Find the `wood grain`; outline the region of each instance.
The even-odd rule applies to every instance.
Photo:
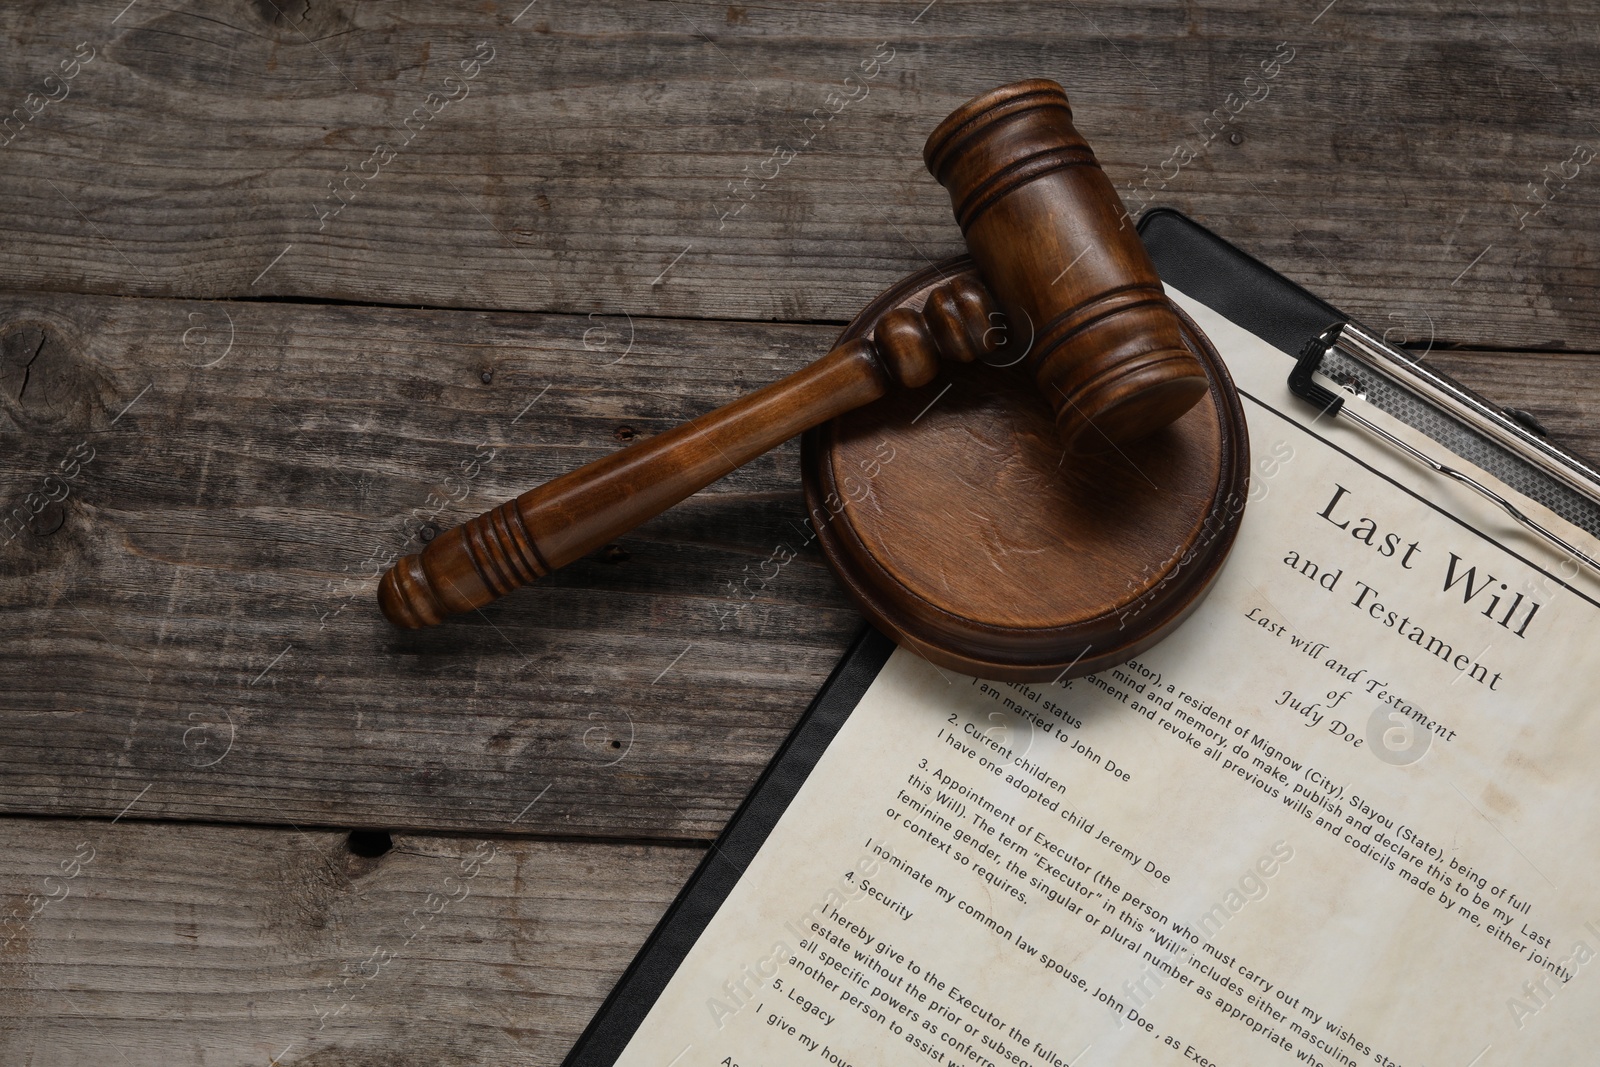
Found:
[[[423,521],[451,526],[492,502],[726,402],[809,361],[832,344],[831,327],[648,320],[627,320],[263,303],[229,304],[12,294],[0,296],[0,433],[9,459],[0,469],[0,498],[14,505],[86,441],[95,454],[69,483],[58,530],[0,542],[0,811],[114,816],[149,784],[133,815],[181,819],[707,838],[717,833],[861,625],[804,531],[797,444],[792,441],[535,588],[435,632],[401,635],[376,610],[376,574],[399,553],[420,547]],[[777,573],[759,566],[780,542],[796,555]],[[608,350],[585,350],[584,333],[608,328]]]
[[[1072,96],[1076,121],[1130,209],[1174,205],[1490,397],[1534,412],[1561,441],[1600,456],[1600,232],[1591,110],[1600,10],[1578,3],[1195,5],[867,2],[810,5],[451,2],[340,4],[294,0],[88,4],[23,0],[0,12],[0,445],[0,918],[41,892],[86,842],[95,860],[0,952],[0,1061],[40,1067],[90,1063],[357,1066],[557,1063],[702,853],[663,843],[715,835],[832,667],[860,620],[806,535],[796,444],[786,445],[529,591],[431,634],[395,635],[372,606],[374,577],[395,556],[499,499],[734,399],[813,360],[872,295],[929,262],[964,251],[947,199],[918,158],[926,134],[963,99],[1018,77],[1056,77]],[[417,939],[407,924],[486,836],[501,852]],[[329,826],[396,829],[389,855],[358,860]],[[366,961],[395,954],[320,1031]]]
[[[1059,434],[1062,425],[1030,367],[956,366],[919,391],[896,394],[809,431],[802,440],[802,476],[811,524],[833,569],[871,624],[898,644],[951,671],[987,679],[1048,682],[1105,671],[1155,644],[1194,610],[1227,559],[1245,502],[1250,452],[1241,402],[1214,347],[1180,311],[1179,344],[1209,384],[1209,396],[1161,431],[1097,455],[1074,456]],[[884,305],[916,306],[941,277],[975,269],[971,261],[952,261],[909,278],[886,293],[844,331],[847,338],[869,329]]]
[[[844,322],[872,295],[911,270],[963,249],[940,190],[922,171],[917,151],[937,120],[973,94],[1019,77],[1052,76],[1068,87],[1082,129],[1130,207],[1176,205],[1337,304],[1375,323],[1403,313],[1452,343],[1591,350],[1600,324],[1599,187],[1579,148],[1600,146],[1590,115],[1600,11],[1570,0],[1552,5],[1278,5],[1256,0],[1210,9],[1083,0],[1064,9],[1027,4],[848,2],[805,7],[713,3],[525,5],[249,3],[135,5],[113,21],[101,5],[30,2],[0,10],[0,56],[14,107],[82,41],[98,49],[61,102],[48,105],[3,152],[7,194],[0,206],[0,284],[15,288],[182,297],[285,296],[388,304]],[[459,81],[480,40],[495,52],[469,83]]]
[[[702,856],[701,849],[397,835],[391,852],[371,859],[353,855],[345,834],[278,829],[9,818],[0,821],[0,943],[0,1063],[43,1067],[117,1063],[129,1067],[227,1067],[276,1063],[317,1067],[478,1067],[558,1064]],[[24,923],[3,921],[14,908],[30,914],[29,896],[52,900]]]
[[[831,327],[645,320],[629,322],[562,316],[10,294],[0,301],[0,429],[10,460],[0,471],[2,498],[13,506],[86,441],[95,454],[70,484],[57,531],[0,543],[0,811],[113,817],[138,796],[135,817],[709,839],[718,832],[861,623],[805,529],[796,443],[786,445],[542,584],[440,631],[400,636],[376,612],[372,587],[389,554],[416,548],[424,518],[445,526],[529,485],[712,408],[806,363],[834,340]],[[1428,357],[1486,394],[1531,410],[1578,450],[1600,455],[1600,359],[1575,355],[1434,351]],[[495,454],[465,477],[484,446]]]

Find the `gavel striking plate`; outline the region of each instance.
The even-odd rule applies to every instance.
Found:
[[[718,410],[572,471],[435,538],[421,553],[400,559],[380,580],[379,604],[392,623],[414,629],[483,605],[594,550],[803,430],[802,467],[808,512],[824,554],[870,621],[935,664],[992,680],[1045,680],[1094,673],[1152,646],[1191,612],[1216,577],[1234,540],[1245,498],[1249,446],[1239,398],[1210,341],[1171,304],[1108,179],[1074,125],[1066,93],[1052,80],[1028,80],[987,92],[954,112],[932,133],[923,152],[930,171],[949,191],[971,255],[913,275],[872,302],[818,362]]]

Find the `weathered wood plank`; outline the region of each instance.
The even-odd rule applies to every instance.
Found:
[[[618,434],[654,432],[799,367],[828,347],[830,327],[635,319],[629,324],[596,318],[475,312],[427,312],[280,303],[216,303],[25,294],[0,299],[0,499],[13,507],[30,492],[68,496],[0,550],[0,810],[17,813],[115,816],[137,797],[133,816],[225,821],[707,838],[718,831],[830,670],[860,622],[814,548],[806,545],[794,442],[747,467],[596,555],[485,610],[422,634],[397,633],[376,612],[371,575],[390,554],[416,547],[423,520],[449,526],[554,474],[619,447]],[[1567,354],[1434,353],[1429,356],[1488,394],[1531,409],[1582,450],[1600,454],[1600,359]],[[799,554],[763,585],[761,565],[780,542]],[[728,590],[749,576],[751,602]]]
[[[148,785],[133,814],[149,817],[709,838],[718,831],[861,625],[805,532],[794,441],[601,552],[482,612],[420,634],[396,632],[377,612],[372,575],[398,551],[418,549],[424,520],[448,527],[559,472],[622,447],[618,437],[662,429],[789,372],[828,348],[832,328],[636,319],[611,321],[608,351],[580,317],[425,312],[274,303],[216,304],[34,294],[0,297],[0,495],[13,508],[31,492],[68,496],[0,549],[0,811],[115,815]],[[767,583],[754,576],[780,541],[799,553]],[[729,589],[749,576],[748,600]]]
[[[112,21],[101,5],[39,2],[0,11],[8,107],[59,92],[0,154],[8,194],[0,204],[0,286],[184,297],[287,296],[419,305],[841,322],[898,276],[961,247],[946,199],[920,165],[921,140],[951,108],[973,93],[1019,76],[1054,76],[1069,88],[1080,122],[1131,205],[1172,203],[1369,321],[1397,312],[1432,319],[1443,341],[1591,350],[1600,318],[1600,194],[1591,160],[1600,140],[1583,101],[1594,93],[1600,12],[1582,3],[1381,6],[1359,0],[1286,6],[1250,0],[1219,7],[1084,0],[1065,7],[914,0],[789,7],[690,2],[650,5],[352,5],[247,3],[136,5]],[[43,83],[82,41],[97,51],[68,85]],[[481,40],[494,58],[460,81]]]
[[[0,944],[0,1062],[17,1067],[292,1064],[336,1067],[558,1064],[703,854],[699,849],[397,835],[391,852],[371,859],[352,854],[343,833],[167,824],[4,818],[0,820]]]

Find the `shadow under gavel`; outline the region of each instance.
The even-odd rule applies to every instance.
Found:
[[[941,358],[966,362],[997,350],[999,312],[1032,335],[1022,359],[1055,412],[1057,429],[1069,454],[1092,454],[1158,430],[1185,412],[1209,389],[1205,373],[1182,339],[1177,318],[1112,186],[1074,125],[1065,91],[1053,81],[1029,80],[990,91],[953,112],[931,135],[923,153],[930,171],[950,192],[955,214],[987,287],[958,279],[932,290],[921,312],[899,307],[880,319],[869,338],[846,342],[806,368],[704,416],[562,475],[437,537],[420,553],[402,558],[380,579],[379,604],[395,625],[415,629],[473,610],[591,552],[796,434],[901,388],[916,388],[934,380]]]

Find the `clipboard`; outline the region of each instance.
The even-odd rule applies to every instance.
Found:
[[[1283,370],[1296,396],[1321,409],[1323,417],[1351,419],[1439,474],[1467,482],[1575,562],[1600,571],[1600,563],[1521,511],[1514,503],[1440,459],[1458,455],[1596,537],[1600,537],[1600,474],[1590,462],[1547,441],[1531,415],[1500,407],[1385,343],[1381,337],[1178,211],[1160,207],[1142,215],[1137,228],[1163,280],[1286,353]],[[562,1063],[567,1067],[608,1067],[623,1053],[679,966],[729,895],[896,646],[870,626],[856,639]],[[1400,441],[1360,414],[1361,404],[1371,404],[1423,433],[1439,447],[1431,455]]]

